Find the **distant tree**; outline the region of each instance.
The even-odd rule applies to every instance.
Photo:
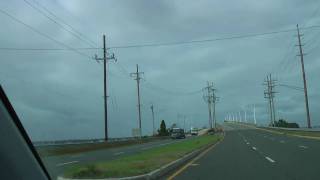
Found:
[[[171,126],[171,129],[178,127],[177,126],[176,122],[175,124],[174,122]]]
[[[290,128],[299,128],[299,125],[296,123],[289,123],[285,120],[283,119],[279,119],[279,120],[275,122],[275,127],[279,127]]]
[[[160,129],[158,130],[159,136],[167,136],[169,134],[167,129],[166,126],[165,122],[166,121],[162,120],[160,125]]]

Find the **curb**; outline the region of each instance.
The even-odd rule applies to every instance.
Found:
[[[188,161],[194,158],[204,151],[212,146],[213,146],[221,141],[223,139],[221,139],[216,142],[205,146],[199,149],[187,154],[180,158],[153,171],[149,173],[135,176],[118,178],[112,178],[96,179],[93,180],[97,180],[116,180],[114,179],[121,180],[147,180],[158,179],[164,175],[170,172],[186,163]],[[58,176],[57,180],[91,180],[93,179],[78,179],[66,178],[59,176]]]

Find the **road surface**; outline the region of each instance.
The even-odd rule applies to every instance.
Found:
[[[233,124],[225,124],[226,134],[224,140],[219,144],[214,147],[198,159],[190,162],[167,177],[179,180],[203,180],[207,179],[228,180],[247,180],[251,179],[260,180],[320,180],[320,141],[276,134],[256,129],[241,125]]]
[[[113,160],[120,157],[129,155],[133,154],[150,149],[174,143],[183,141],[183,139],[176,140],[168,139],[163,140],[159,140],[151,142],[141,144],[131,145],[121,147],[98,150],[70,155],[71,154],[56,156],[43,157],[42,159],[46,167],[47,168],[52,179],[56,179],[58,175],[63,174],[64,170],[69,167],[75,164],[83,164],[92,162]],[[186,139],[191,138],[190,136]]]

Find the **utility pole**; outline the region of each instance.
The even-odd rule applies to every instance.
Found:
[[[217,103],[219,99],[220,98],[216,96],[215,93],[215,89],[212,89],[212,94],[213,108],[213,116],[214,128],[216,128],[216,103]]]
[[[184,132],[186,132],[185,128],[186,122],[186,116],[184,114],[183,118],[184,116]]]
[[[302,35],[300,33],[298,23],[297,25],[297,34],[298,38],[299,54],[298,56],[300,56],[302,72],[303,78],[304,90],[305,98],[305,102],[307,117],[307,124],[308,128],[311,128],[311,123],[309,109],[308,96],[307,89],[307,85],[305,72],[304,63],[304,56],[303,56],[304,54],[302,48],[303,45],[301,43],[301,37]]]
[[[142,135],[141,122],[141,110],[140,95],[140,85],[141,75],[145,72],[139,72],[139,68],[137,63],[136,65],[136,71],[135,73],[131,73],[130,76],[135,78],[134,80],[138,81],[137,82],[137,89],[138,105],[138,113],[139,127],[140,139]]]
[[[244,110],[244,120],[246,124],[247,122],[246,110]]]
[[[108,58],[107,54],[106,41],[105,35],[103,35],[103,58],[98,58],[98,57],[96,54],[94,58],[99,64],[99,61],[103,61],[104,69],[104,104],[104,110],[105,128],[105,141],[108,141],[108,108],[107,97],[108,99],[107,90],[107,64],[109,60],[114,60],[116,62],[117,60],[114,55],[113,52]]]
[[[255,107],[255,103],[253,107],[253,112],[254,124],[257,124],[256,119]]]
[[[275,80],[272,80],[271,74],[269,74],[270,86],[271,100],[273,115],[273,125],[275,125],[276,117],[275,118],[276,113],[274,105],[274,95],[273,95],[275,92],[273,90],[275,86]]]
[[[277,92],[274,92],[274,87],[276,86],[275,82],[277,81],[272,79],[271,75],[270,73],[267,77],[267,79],[264,84],[265,85],[267,86],[266,90],[264,92],[265,98],[268,99],[269,104],[270,120],[270,125],[273,126],[275,125],[275,116],[274,99],[274,94]]]
[[[210,129],[214,128],[211,126],[213,126],[212,121],[212,104],[211,106],[213,98],[212,95],[213,84],[211,82],[210,84],[208,80],[207,82],[207,86],[204,89],[204,93],[203,97],[205,101],[206,101],[208,105],[209,121],[209,125]]]
[[[150,108],[151,108],[152,113],[153,125],[153,135],[155,135],[155,127],[154,120],[155,122],[154,117],[154,108],[153,103]]]

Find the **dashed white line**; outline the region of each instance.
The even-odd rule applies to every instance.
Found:
[[[70,161],[72,162],[68,162],[56,164],[56,166],[61,166],[65,165],[79,162],[80,161]]]
[[[112,154],[115,156],[120,155],[125,153],[123,152],[119,152]]]
[[[269,157],[265,156],[267,157],[265,157],[269,162],[274,163],[275,161]]]
[[[280,143],[285,143],[285,141],[283,140],[281,140]]]
[[[257,148],[256,147],[252,147],[253,150],[257,150]]]
[[[248,142],[245,144],[250,145],[250,143]]]
[[[298,147],[305,149],[307,149],[309,147],[301,145]]]

